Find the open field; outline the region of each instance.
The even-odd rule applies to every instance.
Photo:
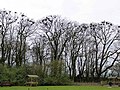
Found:
[[[105,86],[43,86],[33,87],[19,86],[14,86],[12,87],[0,87],[0,90],[120,90],[120,87],[112,87],[112,88]]]

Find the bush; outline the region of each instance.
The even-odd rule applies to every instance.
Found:
[[[14,83],[14,85],[24,85],[24,84],[26,80],[25,79],[26,73],[24,67],[15,68],[17,67],[8,68],[7,66],[0,65],[0,72],[1,70],[0,75],[0,80],[1,82],[6,81],[8,81]]]
[[[0,65],[0,81],[9,81],[13,83],[15,84],[13,85],[20,85],[20,86],[25,84],[26,80],[26,76],[29,74],[35,74],[39,76],[38,81],[40,86],[41,85],[63,85],[70,84],[71,82],[67,74],[65,74],[64,68],[64,64],[62,62],[54,61],[55,62],[51,62],[48,66],[48,63],[45,67],[44,65],[44,69],[42,66],[38,65],[27,66],[23,67],[25,66],[17,67],[11,67],[11,68],[6,66]],[[49,72],[46,71],[49,70]]]
[[[45,78],[44,77],[44,82],[40,84],[43,85],[67,85],[72,83],[72,82],[68,77],[67,75],[61,75],[63,76],[58,77],[60,76],[52,77],[54,76],[49,76]]]
[[[18,67],[20,68],[15,68],[11,69],[13,70],[13,77],[11,78],[14,78],[13,81],[15,84],[16,85],[24,85],[26,81],[26,72],[24,67]]]

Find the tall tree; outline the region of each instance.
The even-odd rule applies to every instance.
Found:
[[[17,21],[18,17],[16,15],[16,11],[15,13],[11,13],[11,11],[4,10],[0,10],[0,27],[1,41],[1,56],[0,63],[4,64],[6,60],[6,47],[5,43],[7,39],[6,35],[7,37],[7,34],[10,34],[7,32],[11,32],[8,30],[11,30],[12,25]]]
[[[40,27],[40,28],[44,33],[44,34],[47,38],[49,42],[49,45],[51,49],[51,58],[52,62],[54,60],[60,60],[62,54],[67,42],[69,38],[67,35],[68,31],[68,27],[67,26],[68,22],[66,20],[62,19],[58,16],[50,16],[46,17],[46,18],[39,21]]]
[[[21,66],[24,62],[24,65],[26,61],[26,57],[27,43],[27,39],[36,29],[34,22],[35,24],[35,22],[27,17],[23,14],[22,14],[19,21],[18,22],[15,28],[16,30],[16,41],[15,54],[15,58],[16,66]]]
[[[72,78],[75,82],[76,74],[77,70],[76,69],[77,64],[76,64],[78,59],[80,55],[80,52],[82,48],[82,43],[83,43],[86,36],[86,31],[88,27],[88,25],[86,24],[79,25],[78,23],[71,23],[70,38],[69,42],[67,44],[67,48],[66,46],[67,52],[66,53],[69,58],[67,62],[67,63],[70,73],[71,80]]]
[[[117,38],[119,34],[118,31],[119,33],[119,29],[111,23],[103,21],[104,22],[102,22],[99,24],[90,24],[91,34],[92,37],[94,42],[95,52],[95,64],[96,74],[98,78],[99,81],[101,75],[107,70],[112,67],[117,60],[120,53],[120,51],[119,53],[120,47],[117,47],[116,49],[116,45],[118,40]]]

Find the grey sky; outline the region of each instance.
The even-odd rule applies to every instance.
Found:
[[[0,0],[0,9],[1,9],[5,8],[6,10],[10,10],[14,12],[15,11],[19,13],[21,12],[25,13],[28,17],[35,19],[40,19],[48,15],[60,15],[64,17],[66,17],[71,20],[80,22],[81,23],[99,22],[103,21],[104,20],[109,21],[115,24],[119,24],[120,26],[120,0]]]

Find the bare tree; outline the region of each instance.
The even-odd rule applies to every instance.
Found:
[[[66,29],[68,28],[67,25],[67,21],[63,19],[62,19],[58,16],[49,16],[44,19],[40,20],[40,28],[44,33],[44,34],[47,38],[48,39],[51,50],[51,60],[60,60],[61,56],[65,46],[66,46],[66,44],[69,38],[67,35],[68,30]]]
[[[70,78],[74,80],[75,81],[77,69],[76,71],[77,61],[79,59],[81,48],[82,50],[82,43],[83,43],[86,36],[86,33],[85,33],[88,27],[87,24],[84,24],[80,25],[77,23],[71,23],[70,39],[70,41],[68,43],[66,48],[67,50],[66,54],[68,55],[66,56],[70,58],[66,61],[67,63],[67,65],[69,69],[70,73],[68,74],[70,74]],[[80,72],[80,67],[79,70]]]
[[[4,64],[6,60],[6,47],[5,42],[7,42],[7,37],[8,39],[7,34],[9,34],[10,31],[8,31],[12,29],[12,25],[17,21],[18,17],[16,16],[16,12],[12,14],[11,11],[4,10],[0,10],[0,27],[1,41],[1,56],[0,63]],[[9,63],[9,60],[8,61]]]
[[[95,54],[95,64],[96,74],[98,78],[99,81],[101,75],[107,70],[112,67],[117,60],[118,59],[120,47],[118,47],[116,48],[115,46],[118,40],[117,40],[119,29],[115,26],[112,24],[108,22],[104,22],[106,21],[102,22],[99,24],[90,24],[91,35],[94,42]]]
[[[15,58],[16,66],[21,66],[23,62],[25,65],[26,60],[26,56],[27,44],[27,39],[32,33],[33,35],[33,33],[36,29],[35,25],[34,27],[35,23],[34,25],[35,22],[32,20],[28,18],[23,14],[22,14],[19,21],[18,22],[15,28],[16,30],[16,41],[15,54]]]

